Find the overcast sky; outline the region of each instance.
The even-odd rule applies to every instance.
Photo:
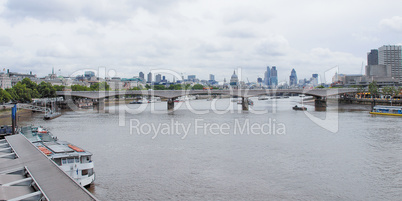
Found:
[[[128,78],[135,76],[142,70],[146,75],[151,69],[170,69],[186,75],[194,74],[201,79],[207,79],[210,73],[214,74],[217,80],[229,79],[234,69],[242,68],[242,80],[256,81],[257,77],[262,77],[267,66],[277,66],[279,80],[288,82],[291,69],[295,68],[299,79],[311,77],[312,72],[321,74],[334,67],[339,67],[339,73],[360,74],[362,65],[366,65],[368,51],[386,44],[402,44],[402,0],[364,1],[343,0],[331,1],[305,0],[301,1],[293,0],[247,0],[138,0],[134,1],[76,0],[61,1],[51,0],[0,0],[0,69],[6,68],[13,72],[28,73],[32,71],[40,77],[50,74],[53,66],[57,74],[67,76],[84,69],[97,69],[102,66],[119,76]]]

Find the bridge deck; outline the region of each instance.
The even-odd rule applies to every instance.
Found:
[[[243,89],[221,90],[135,90],[113,91],[58,91],[55,93],[59,96],[74,97],[81,97],[93,99],[101,99],[107,97],[125,95],[133,95],[154,96],[166,98],[177,98],[181,96],[192,95],[200,95],[204,94],[211,95],[228,95],[242,97],[250,97],[262,95],[271,95],[281,93],[287,93],[304,94],[313,96],[318,97],[325,97],[332,96],[345,93],[350,93],[357,92],[357,89],[353,88],[328,88],[324,89]]]
[[[0,163],[0,172],[6,172],[13,169],[24,168],[28,169],[30,174],[37,184],[44,195],[50,200],[96,200],[96,198],[85,189],[78,184],[67,175],[55,164],[43,154],[21,134],[6,137],[7,142],[11,147],[18,158],[14,159],[8,159]],[[8,189],[11,195],[13,188],[18,193],[21,189],[7,187],[0,184],[0,189]]]

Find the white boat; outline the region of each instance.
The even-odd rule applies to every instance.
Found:
[[[266,96],[262,96],[258,97],[258,100],[268,100],[268,97]]]
[[[183,97],[179,97],[179,98],[174,100],[174,102],[183,102],[191,100],[195,100],[197,98],[194,96],[181,96]]]
[[[370,114],[383,115],[400,116],[402,116],[402,106],[388,106],[378,105],[373,107],[371,112],[370,113]]]
[[[45,113],[44,120],[50,120],[58,117],[62,115],[61,114],[60,112],[56,112],[50,111],[52,112]]]
[[[78,183],[83,186],[89,186],[95,180],[94,165],[93,161],[91,159],[92,155],[93,154],[78,147],[68,142],[64,141],[59,141],[56,136],[55,138],[51,133],[45,129],[41,127],[28,126],[21,128],[20,133],[23,135],[50,159],[56,163],[63,171]]]

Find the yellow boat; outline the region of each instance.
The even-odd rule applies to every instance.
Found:
[[[402,116],[402,106],[382,106],[378,105],[380,106],[374,106],[370,114],[383,115],[400,116]]]

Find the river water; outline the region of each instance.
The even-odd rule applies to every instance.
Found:
[[[181,104],[173,113],[166,113],[166,102],[149,105],[131,105],[109,106],[110,112],[99,114],[89,110],[67,111],[59,118],[49,121],[42,120],[43,114],[36,114],[29,120],[21,120],[19,125],[30,124],[41,125],[47,128],[60,139],[68,141],[93,153],[93,160],[95,164],[96,180],[89,190],[100,200],[400,200],[402,196],[402,118],[389,116],[373,116],[368,113],[368,108],[364,106],[329,106],[326,112],[315,112],[313,106],[307,106],[308,112],[291,110],[293,106],[300,103],[300,97],[284,99],[259,101],[255,99],[250,111],[242,112],[240,106],[226,99],[216,101],[196,100]]]

